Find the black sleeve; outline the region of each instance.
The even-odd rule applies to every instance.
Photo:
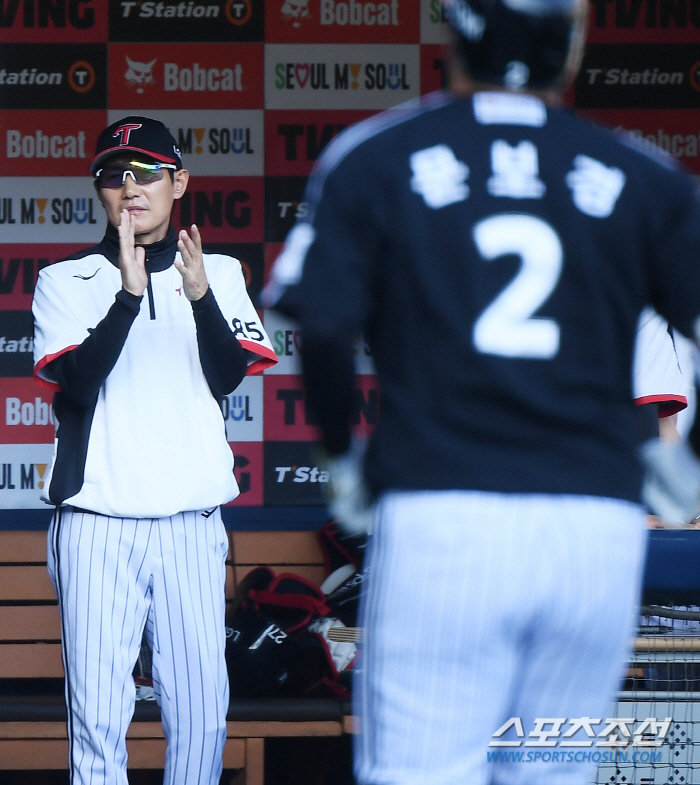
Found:
[[[245,351],[233,333],[222,313],[210,287],[203,297],[191,303],[196,326],[199,357],[206,380],[215,397],[220,397],[229,393],[236,389],[247,373],[247,361]]]
[[[139,311],[142,298],[122,289],[116,294],[114,302],[105,316],[95,328],[89,330],[90,334],[79,346],[53,360],[47,367],[64,393],[75,402],[83,406],[89,405],[96,399],[100,389],[119,357],[132,324]]]
[[[698,249],[700,245],[700,190],[690,178],[684,175],[673,180],[669,184],[661,183],[666,190],[657,189],[657,198],[648,200],[650,216],[648,222],[652,232],[649,248],[652,257],[652,292],[651,303],[670,324],[691,340],[700,341],[698,322],[700,315],[700,277],[698,273]]]
[[[311,334],[305,331],[302,334],[302,343],[301,352],[303,373],[309,405],[316,417],[321,431],[323,445],[329,454],[333,456],[344,454],[349,449],[351,441],[351,418],[353,405],[355,370],[354,363],[353,344],[344,335],[338,334],[334,336]]]
[[[378,183],[377,167],[361,157],[349,155],[325,176],[323,166],[310,179],[305,192],[313,222],[300,221],[292,229],[273,271],[273,283],[279,270],[282,278],[277,297],[270,305],[299,322],[303,332],[310,328],[314,333],[344,331],[351,335],[362,332],[370,321],[383,258],[385,195],[385,188]],[[285,282],[285,275],[291,270],[301,274],[300,280],[293,275]]]

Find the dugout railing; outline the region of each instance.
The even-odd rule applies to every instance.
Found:
[[[671,719],[662,741],[651,731],[664,729],[647,725],[649,732],[640,744],[623,738],[606,758],[598,763],[595,785],[700,785],[700,530],[651,531],[639,625],[628,669],[611,716],[635,720],[628,725],[632,731],[650,718],[660,721]]]

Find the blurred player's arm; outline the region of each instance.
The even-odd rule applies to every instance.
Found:
[[[370,496],[363,477],[364,441],[352,440],[351,427],[355,375],[353,342],[343,333],[328,335],[305,330],[302,341],[302,367],[308,402],[319,424],[323,449],[319,462],[329,472],[329,481],[326,485],[327,504],[331,515],[339,524],[346,534],[359,535],[369,532],[373,515]]]
[[[351,440],[351,419],[355,376],[353,344],[346,336],[340,335],[330,336],[304,331],[301,355],[303,373],[309,405],[315,416],[319,425],[323,447],[330,458],[345,454],[350,448]]]
[[[681,436],[678,430],[677,423],[678,417],[676,412],[672,415],[659,418],[659,439],[671,442],[681,442]]]
[[[351,438],[351,420],[355,383],[353,339],[369,323],[380,266],[380,234],[368,204],[367,193],[373,190],[372,171],[360,171],[348,157],[338,160],[332,153],[336,145],[341,146],[340,137],[323,152],[331,159],[330,170],[326,170],[322,159],[308,185],[311,223],[297,224],[288,237],[283,250],[274,267],[271,282],[266,291],[266,303],[299,322],[302,334],[302,369],[309,404],[318,421],[323,448],[322,465],[329,471],[329,482],[325,484],[329,511],[347,533],[359,534],[368,530],[372,516],[370,497],[364,481],[364,441]]]

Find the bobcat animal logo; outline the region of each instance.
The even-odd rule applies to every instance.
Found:
[[[281,12],[284,18],[293,20],[293,27],[299,27],[300,25],[299,19],[311,16],[310,15],[308,4],[309,0],[285,0],[282,6]]]
[[[156,62],[157,58],[147,63],[141,63],[131,60],[127,55],[126,60],[128,68],[124,75],[128,85],[137,87],[137,93],[144,94],[144,85],[154,83],[152,72],[153,67]]]

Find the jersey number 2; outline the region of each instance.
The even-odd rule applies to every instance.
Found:
[[[534,216],[521,214],[503,214],[487,218],[474,225],[473,236],[477,248],[484,261],[491,261],[508,254],[516,254],[521,259],[521,266],[515,277],[484,310],[474,324],[473,333],[474,345],[479,352],[504,356],[537,359],[552,359],[559,349],[560,327],[554,319],[531,316],[550,296],[560,277],[563,258],[563,249],[558,235],[547,222]]]

